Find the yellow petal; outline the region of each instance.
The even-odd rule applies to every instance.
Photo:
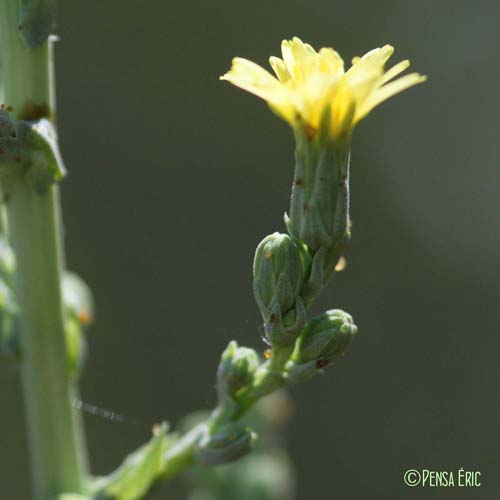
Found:
[[[266,100],[270,99],[275,92],[281,92],[281,83],[266,70],[260,66],[248,60],[241,58],[234,58],[232,62],[232,66],[229,72],[219,78],[222,80],[226,80],[233,84]]]
[[[377,87],[379,83],[381,75],[381,70],[378,68],[371,68],[368,70],[361,72],[352,73],[348,75],[346,73],[346,85],[348,89],[350,100],[355,106],[353,121],[354,124],[359,120],[359,110],[363,108],[365,102],[371,98],[371,96]]]
[[[423,82],[428,78],[417,73],[412,73],[376,89],[363,105],[362,109],[360,109],[356,116],[356,122],[363,117],[373,109],[387,99],[398,93],[399,93],[408,88]]]
[[[360,62],[359,64],[349,69],[345,76],[345,80],[351,94],[355,102],[357,107],[361,105],[368,96],[372,93],[379,83],[382,74],[382,70],[380,66],[373,66],[369,65],[367,68],[365,62]]]
[[[331,128],[334,136],[338,136],[347,132],[353,127],[353,122],[356,104],[350,92],[345,87],[339,89],[331,109]]]
[[[219,79],[228,81],[236,86],[256,95],[267,101],[270,107],[279,115],[293,125],[295,118],[295,104],[297,100],[293,93],[266,70],[260,66],[248,60],[241,58],[234,58],[232,64],[231,70]]]
[[[284,63],[291,77],[299,83],[302,81],[310,68],[316,54],[312,46],[304,44],[298,37],[294,37],[291,41],[287,40],[283,40],[282,45],[282,55]]]
[[[291,43],[291,48],[296,64],[301,64],[316,53],[312,46],[308,44],[304,44],[300,38],[294,37]]]
[[[410,61],[408,60],[403,60],[392,67],[386,72],[384,74],[381,79],[381,85],[382,85],[388,82],[407,69],[410,65]]]
[[[316,54],[316,52],[314,48],[309,44],[308,43],[304,43],[304,45],[308,51],[312,54]]]
[[[283,40],[281,46],[282,58],[284,62],[286,68],[289,73],[292,77],[294,76],[295,62],[293,54],[291,48],[291,42],[288,40]]]
[[[379,65],[383,65],[390,58],[394,51],[394,47],[390,45],[386,45],[380,48],[373,49],[361,57],[358,62],[365,61],[369,61],[375,64]]]
[[[274,56],[269,57],[269,62],[276,75],[281,82],[287,82],[291,77],[282,59]]]
[[[320,60],[320,68],[321,72],[326,73],[330,73],[332,76],[339,77],[344,73],[344,63],[342,59],[338,53],[334,49],[330,48],[321,48],[319,52]]]

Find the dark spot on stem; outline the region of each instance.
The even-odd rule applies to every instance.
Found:
[[[10,201],[11,196],[10,193],[6,192],[4,192],[3,197],[3,203],[6,204]]]
[[[303,207],[304,214],[306,211],[307,213],[308,208],[309,208],[307,203],[305,203]]]
[[[303,185],[303,180],[301,178],[297,178],[295,181],[295,186],[300,187],[304,186]]]
[[[52,118],[50,109],[47,103],[36,103],[33,101],[27,101],[24,105],[18,117],[20,120],[35,121],[44,118]]]
[[[329,361],[326,359],[320,359],[316,361],[316,366],[318,369],[322,369],[323,368],[329,364]]]
[[[304,131],[309,141],[312,141],[316,135],[317,132],[315,128],[308,124],[304,124]]]

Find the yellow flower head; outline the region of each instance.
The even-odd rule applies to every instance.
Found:
[[[336,137],[350,132],[354,125],[379,104],[388,98],[410,87],[426,80],[425,76],[413,73],[394,80],[394,78],[410,66],[409,60],[402,61],[385,72],[384,65],[395,50],[389,45],[371,50],[363,56],[354,58],[351,67],[345,72],[343,59],[333,48],[322,48],[318,51],[296,37],[282,42],[282,58],[272,56],[269,61],[276,77],[260,66],[244,58],[233,58],[231,70],[221,78],[266,100],[272,109],[295,128],[303,128],[311,138],[324,122],[328,124],[330,136]]]

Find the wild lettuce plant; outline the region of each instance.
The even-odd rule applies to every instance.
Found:
[[[170,432],[167,424],[157,425],[149,442],[130,454],[116,471],[106,477],[92,478],[79,414],[73,409],[85,347],[84,332],[93,319],[93,295],[82,280],[65,269],[59,198],[60,182],[66,174],[57,141],[52,43],[54,0],[0,0],[3,105],[0,110],[0,178],[2,197],[0,252],[0,302],[2,347],[18,361],[22,378],[32,470],[33,498],[40,500],[142,500],[154,483],[172,478],[193,465],[214,466],[235,461],[251,451],[257,436],[246,420],[247,412],[262,398],[282,388],[305,382],[321,373],[343,355],[357,329],[350,314],[335,308],[309,319],[307,312],[338,269],[351,233],[349,213],[349,169],[351,138],[355,125],[380,103],[405,89],[426,80],[416,72],[396,79],[410,64],[404,60],[386,71],[385,66],[394,49],[387,44],[353,60],[347,72],[339,54],[332,48],[315,49],[297,38],[282,41],[282,57],[269,58],[275,76],[249,60],[235,58],[229,72],[221,78],[260,97],[292,127],[296,144],[295,163],[290,206],[284,222],[284,231],[266,235],[257,247],[253,264],[253,293],[262,317],[267,350],[263,360],[256,351],[231,340],[222,354],[216,375],[217,405],[207,417],[183,434]]]

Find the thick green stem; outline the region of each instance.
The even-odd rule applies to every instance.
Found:
[[[52,61],[51,44],[47,41],[34,49],[28,50],[24,45],[19,34],[19,0],[0,0],[0,14],[2,42],[2,55],[4,97],[5,105],[10,105],[14,109],[13,114],[16,119],[32,119],[54,116],[55,96]]]
[[[35,500],[51,500],[63,492],[86,493],[85,463],[85,452],[82,448],[81,432],[72,407],[73,388],[68,373],[61,288],[62,255],[58,187],[52,185],[44,195],[36,195],[21,172],[2,180],[8,216],[9,238],[17,259],[16,291],[20,309],[23,359],[22,364],[22,377],[33,474],[33,490]],[[54,120],[54,90],[51,65],[51,50],[49,41],[31,50],[26,49],[18,33],[19,5],[18,0],[1,0],[0,7],[4,95],[5,104],[14,108],[13,114],[16,119],[34,120],[44,117]]]
[[[31,186],[22,178],[9,183],[9,196],[8,211],[10,240],[15,251],[17,260],[16,290],[20,307],[23,357],[22,366],[22,375],[33,472],[35,498],[44,500],[64,492],[84,493],[85,487],[82,472],[83,461],[79,450],[75,419],[73,413],[65,343],[60,284],[60,257],[58,236],[57,197],[56,187],[52,187],[47,194],[41,197],[34,195]]]

